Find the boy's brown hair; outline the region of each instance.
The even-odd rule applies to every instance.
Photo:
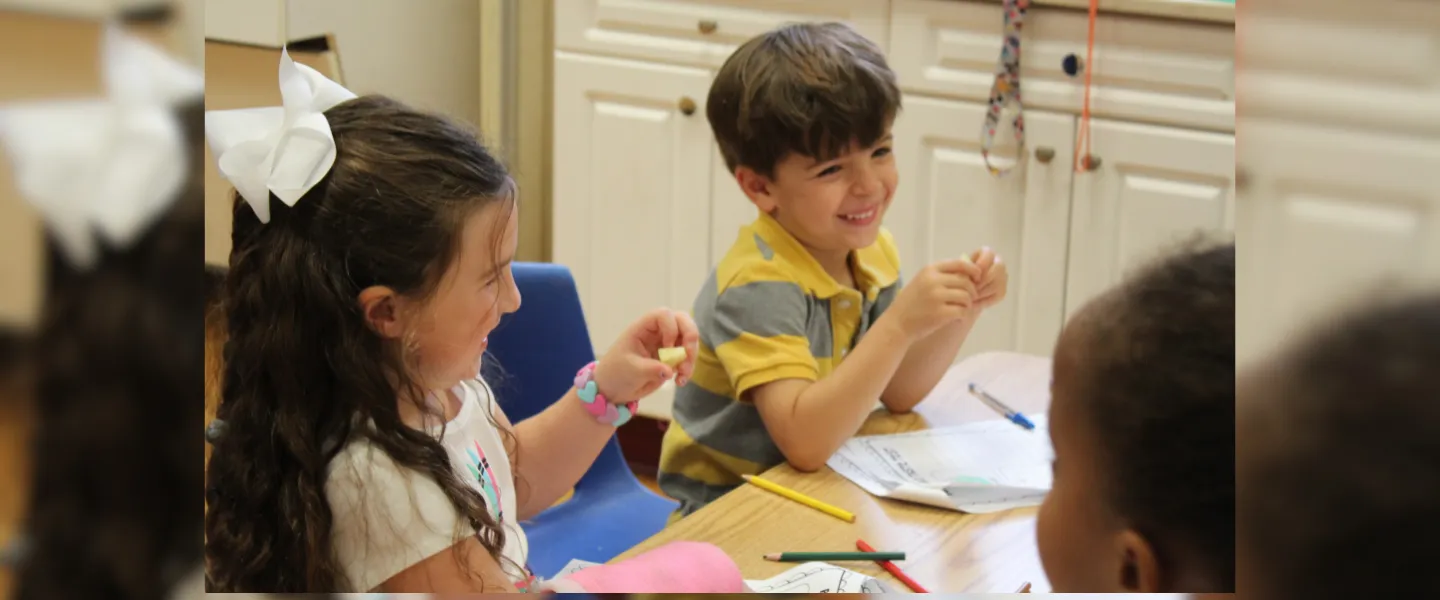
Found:
[[[870,147],[887,132],[901,106],[901,96],[895,78],[880,48],[843,23],[802,23],[787,25],[753,38],[738,48],[724,63],[711,87],[707,102],[707,117],[729,170],[733,173],[740,166],[746,166],[767,177],[773,177],[775,164],[792,152],[824,161],[840,155],[854,142]]]

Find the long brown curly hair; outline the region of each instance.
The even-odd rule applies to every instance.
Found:
[[[94,268],[76,269],[50,240],[44,308],[32,358],[36,369],[35,408],[38,421],[31,451],[34,460],[25,525],[31,544],[17,570],[16,600],[67,598],[145,599],[167,597],[182,578],[200,565],[200,508],[192,495],[202,480],[194,462],[204,444],[195,429],[201,413],[203,275],[196,263],[204,248],[203,169],[193,162],[178,198],[135,242],[125,247],[103,246]],[[176,109],[188,147],[199,149],[203,139],[203,103],[197,99]]]
[[[408,298],[430,299],[459,249],[460,232],[467,216],[496,202],[515,210],[514,184],[505,168],[468,129],[381,96],[363,96],[326,110],[338,154],[330,173],[291,208],[271,196],[271,221],[263,224],[238,194],[235,199],[230,263],[223,294],[227,334],[218,418],[225,423],[224,433],[214,443],[207,471],[205,533],[208,592],[305,592],[352,591],[331,546],[333,516],[325,495],[326,467],[351,440],[367,439],[399,464],[431,477],[477,534],[482,545],[500,564],[504,535],[477,492],[460,481],[438,439],[402,423],[397,398],[422,399],[410,351],[376,334],[367,324],[357,297],[367,287],[383,285]]]

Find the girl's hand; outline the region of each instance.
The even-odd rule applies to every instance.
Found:
[[[975,252],[971,259],[981,270],[982,274],[980,279],[977,283],[977,290],[976,307],[983,309],[987,309],[997,304],[1005,298],[1008,288],[1008,270],[1000,257],[987,247]]]
[[[665,381],[675,378],[677,385],[684,385],[693,373],[695,358],[698,352],[698,329],[688,314],[668,309],[657,309],[648,313],[627,328],[605,355],[597,362],[594,377],[598,390],[613,404],[625,404],[648,395],[663,385]],[[660,348],[684,346],[687,356],[674,370],[657,359]]]

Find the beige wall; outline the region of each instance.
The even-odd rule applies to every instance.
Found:
[[[290,31],[329,31],[334,38],[345,85],[358,93],[376,92],[390,95],[419,108],[437,111],[477,126],[488,143],[507,160],[521,189],[522,215],[518,258],[531,261],[548,260],[549,198],[551,20],[554,0],[286,0]],[[209,261],[218,262],[213,248],[206,253]],[[182,0],[195,5],[204,0]]]
[[[550,257],[550,170],[552,108],[553,20],[554,0],[481,0],[481,126],[499,146],[511,168],[521,192],[521,222],[517,257],[524,261],[548,261]]]
[[[290,30],[325,31],[333,33],[347,87],[358,93],[384,93],[421,109],[436,111],[475,124],[479,123],[480,29],[480,0],[288,0]]]

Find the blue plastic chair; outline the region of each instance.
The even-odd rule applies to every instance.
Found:
[[[595,358],[575,283],[567,267],[544,263],[514,263],[513,274],[523,300],[520,310],[505,317],[489,337],[488,381],[496,391],[497,400],[511,421],[517,423],[544,410],[571,389],[576,371]],[[612,436],[595,462],[576,485],[573,498],[521,524],[528,537],[530,566],[538,576],[550,578],[574,558],[602,564],[663,529],[670,514],[678,507],[676,503],[652,493],[635,478],[624,459],[617,438]],[[566,440],[553,440],[548,443],[565,444]]]

